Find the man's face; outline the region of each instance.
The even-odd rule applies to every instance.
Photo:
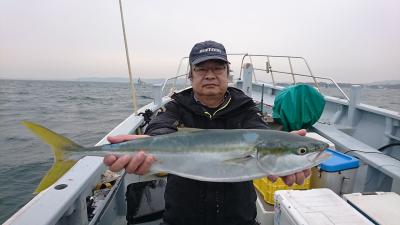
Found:
[[[208,60],[199,64],[192,66],[192,85],[194,93],[199,97],[204,96],[224,96],[228,86],[228,74],[227,65],[224,61],[218,60]]]

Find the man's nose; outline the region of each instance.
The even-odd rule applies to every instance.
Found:
[[[206,79],[214,79],[216,77],[213,71],[213,69],[209,68],[211,69],[207,69],[205,76]]]

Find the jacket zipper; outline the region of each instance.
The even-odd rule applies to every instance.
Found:
[[[222,110],[227,107],[227,106],[230,102],[231,101],[231,97],[229,97],[228,101],[223,106],[218,109],[211,115],[209,112],[205,111],[204,114],[208,116],[211,121],[215,115],[216,115],[216,113]]]

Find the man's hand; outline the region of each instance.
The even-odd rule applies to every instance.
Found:
[[[307,169],[300,172],[294,173],[296,174],[292,174],[282,177],[281,177],[286,185],[291,186],[295,183],[300,185],[303,184],[305,179],[311,175],[311,169]],[[305,129],[301,129],[301,130],[292,131],[291,133],[297,134],[301,136],[305,136],[307,132]],[[268,179],[274,182],[280,177],[277,176],[268,176]]]
[[[148,172],[149,169],[156,159],[152,155],[147,155],[142,151],[141,151],[134,155],[124,155],[119,157],[115,155],[111,154],[105,156],[103,161],[105,165],[107,165],[112,172],[117,172],[125,168],[126,173],[131,173],[139,175],[143,175]],[[120,135],[116,136],[108,136],[107,139],[112,144],[131,140],[139,138],[147,137],[149,135]]]

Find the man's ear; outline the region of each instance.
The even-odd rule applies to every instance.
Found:
[[[188,75],[189,80],[192,82],[193,78],[192,72],[190,71]]]
[[[190,64],[189,66],[189,70],[188,77],[191,83],[192,83],[193,79],[193,75],[192,68],[193,70],[193,65]]]

